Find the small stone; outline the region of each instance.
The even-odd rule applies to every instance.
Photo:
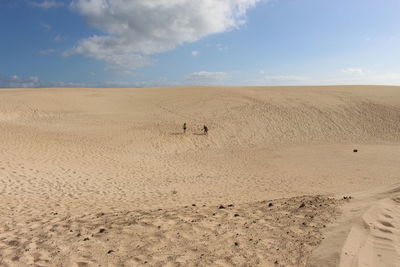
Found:
[[[90,239],[87,237],[82,240],[84,241],[88,241]]]
[[[102,229],[99,229],[99,233],[102,233],[106,231],[104,228],[100,228]]]
[[[221,205],[217,208],[221,209],[225,209],[226,208],[222,205]]]
[[[234,217],[239,217],[239,214],[234,214]]]
[[[237,242],[234,243],[235,246],[239,246],[239,243]]]
[[[113,250],[109,250],[108,249],[107,254],[110,254],[115,251]]]
[[[273,203],[269,203],[268,206],[268,207],[272,207],[273,205]]]
[[[305,207],[305,203],[303,203],[298,207],[301,208]]]
[[[234,207],[234,204],[229,204],[228,207]]]
[[[359,151],[356,149],[353,150],[354,154],[355,153]]]
[[[192,204],[193,207],[196,207],[196,204]]]

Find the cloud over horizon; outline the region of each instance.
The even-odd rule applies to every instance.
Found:
[[[104,35],[95,35],[79,41],[76,46],[64,54],[66,56],[75,54],[105,62],[107,69],[116,71],[129,72],[138,68],[152,64],[151,55],[171,50],[180,45],[186,43],[195,42],[206,36],[231,30],[236,29],[245,23],[246,11],[262,0],[204,0],[200,1],[184,0],[154,0],[150,1],[140,0],[73,0],[70,7],[85,19],[90,26],[104,32]]]
[[[190,74],[188,78],[186,80],[187,83],[193,85],[222,85],[228,77],[228,73],[224,72],[213,72],[202,71],[198,72],[195,72]]]
[[[64,3],[61,1],[50,0],[46,0],[38,1],[31,0],[27,2],[34,7],[44,9],[46,10],[47,9],[60,7],[64,6]]]
[[[348,68],[346,69],[342,69],[341,72],[347,74],[353,75],[356,74],[360,75],[364,73],[365,72],[361,69],[357,68]]]
[[[75,87],[84,87],[87,85],[83,84],[63,82],[49,82],[40,80],[39,77],[35,76],[25,77],[21,77],[17,75],[8,76],[4,76],[0,75],[0,88],[39,88],[62,87],[66,87],[70,88]]]

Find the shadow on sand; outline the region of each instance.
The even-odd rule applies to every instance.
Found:
[[[174,132],[172,133],[168,133],[171,135],[176,135],[174,136],[181,135],[187,135],[185,133],[179,132]],[[203,136],[207,135],[206,134],[202,133],[192,133],[192,135]]]

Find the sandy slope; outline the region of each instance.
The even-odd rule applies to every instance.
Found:
[[[400,184],[394,186],[390,186],[386,188],[377,188],[364,192],[358,192],[352,195],[352,200],[347,200],[347,205],[342,206],[341,210],[342,214],[334,223],[330,225],[326,233],[326,238],[318,248],[314,251],[312,256],[308,263],[308,266],[331,266],[350,267],[373,266],[400,266]]]
[[[279,265],[304,265],[307,257],[322,239],[322,226],[332,220],[337,213],[338,203],[323,196],[320,201],[331,206],[329,210],[317,205],[310,213],[297,212],[297,202],[317,201],[313,196],[282,200],[272,213],[266,213],[260,201],[311,195],[339,196],[376,189],[391,187],[400,180],[400,87],[346,86],[340,87],[287,87],[267,88],[219,87],[120,89],[47,89],[0,90],[0,265],[37,264],[47,265],[52,264],[85,266],[85,262],[108,265],[162,264],[247,265],[269,266],[277,260]],[[271,222],[280,214],[302,218],[313,216],[317,223],[309,230],[303,225],[293,226],[298,239],[279,237],[285,243],[294,241],[279,252],[271,253],[272,246],[284,228]],[[240,240],[240,249],[249,254],[237,254],[233,235],[237,232],[244,239],[259,235],[264,245],[256,248],[251,242]],[[371,241],[360,250],[351,245],[353,255],[364,255],[381,248]],[[224,209],[222,218],[211,216],[217,205],[234,203],[236,208]],[[380,211],[373,209],[363,217],[367,224],[380,223],[374,219]],[[255,219],[264,222],[252,232],[242,225]],[[360,235],[350,230],[353,222],[348,222],[345,236],[355,236],[348,240],[360,240]],[[226,224],[221,238],[205,238],[214,234],[222,223]],[[391,216],[396,219],[398,202],[383,202],[394,210]],[[124,234],[130,231],[129,220],[135,221],[136,236]],[[202,135],[201,128],[205,123],[210,129],[209,137]],[[101,226],[108,234],[108,238],[95,234]],[[397,244],[392,251],[382,255],[399,256]],[[181,232],[184,242],[172,237],[174,231]],[[183,121],[190,127],[185,135],[181,133]],[[391,222],[393,233],[398,234],[398,222]],[[348,267],[349,257],[341,256],[341,264]],[[83,232],[97,237],[84,242]],[[311,245],[303,246],[308,236],[315,238]],[[378,203],[383,197],[376,197],[372,202],[358,200],[364,203]],[[227,260],[233,255],[239,255],[237,260]],[[371,266],[379,266],[375,258]],[[396,199],[396,192],[387,199]],[[107,249],[115,252],[102,254]],[[195,203],[197,207],[184,208]],[[78,238],[76,231],[83,233]],[[192,244],[187,240],[198,240]],[[285,227],[291,227],[288,220]],[[262,234],[263,229],[271,230]]]

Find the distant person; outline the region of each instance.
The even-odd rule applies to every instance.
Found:
[[[208,135],[208,128],[205,124],[203,127],[204,135]]]
[[[183,125],[183,132],[186,133],[187,126],[186,121]]]

